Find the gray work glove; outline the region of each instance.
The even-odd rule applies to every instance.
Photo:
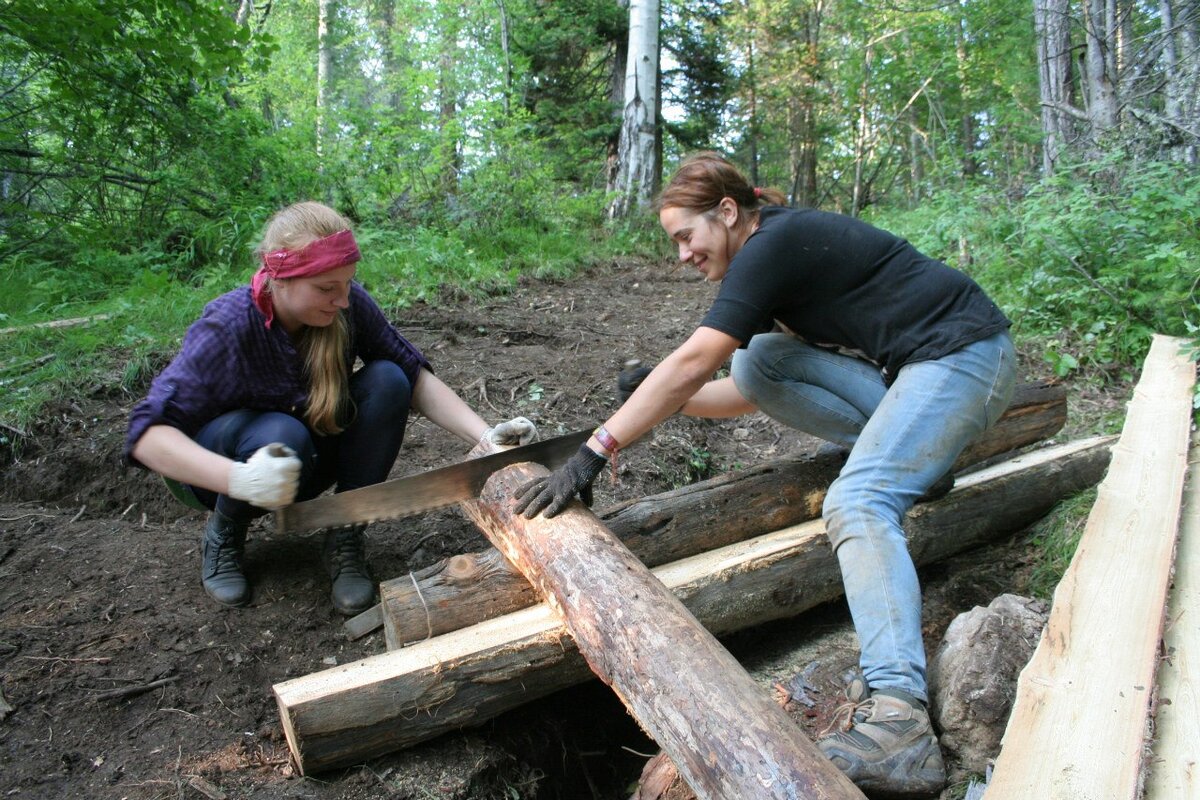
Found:
[[[516,493],[518,501],[514,508],[515,512],[530,520],[544,509],[544,516],[548,518],[555,516],[578,494],[586,505],[592,505],[592,484],[606,463],[608,458],[595,452],[584,443],[579,449],[565,464],[546,476],[538,478],[519,488]]]
[[[623,405],[653,369],[652,367],[639,366],[622,369],[618,375],[618,385],[617,396],[619,404]]]
[[[296,454],[290,447],[280,443],[273,443],[259,449],[245,462],[235,462],[230,472],[228,482],[228,496],[248,502],[257,507],[273,510],[292,504],[298,489],[301,467],[301,463]]]
[[[525,417],[517,417],[486,429],[480,440],[486,440],[496,445],[505,446],[527,445],[538,437],[535,425]]]

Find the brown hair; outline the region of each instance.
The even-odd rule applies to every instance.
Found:
[[[758,209],[766,205],[787,205],[786,195],[775,189],[754,187],[738,169],[722,155],[711,150],[693,154],[685,159],[655,200],[653,208],[656,214],[668,207],[684,208],[699,213],[708,213],[715,209],[725,197],[731,198],[739,207],[740,219],[751,220],[757,217]]]
[[[348,391],[348,369],[346,354],[349,338],[348,325],[344,312],[340,312],[332,324],[326,327],[306,327],[301,333],[297,345],[305,360],[305,370],[309,383],[309,393],[305,415],[306,424],[319,434],[329,435],[340,433],[353,410]],[[296,250],[316,240],[350,228],[349,221],[332,209],[320,203],[308,201],[295,204],[279,211],[269,220],[257,250],[259,254],[280,250]]]

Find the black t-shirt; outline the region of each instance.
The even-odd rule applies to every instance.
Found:
[[[904,240],[855,218],[830,212],[770,206],[760,211],[760,225],[733,259],[716,298],[700,325],[726,332],[746,346],[752,336],[770,329],[776,320],[812,344],[852,351],[878,364],[889,383],[906,363],[939,358],[961,347],[1009,328],[1010,321],[971,278],[922,253]]]

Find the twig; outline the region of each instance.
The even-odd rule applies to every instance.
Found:
[[[94,316],[50,321],[21,326],[0,329],[0,334],[5,334],[36,329],[71,327],[109,319],[111,315],[107,314],[101,314]]]
[[[177,681],[180,676],[174,675],[159,679],[146,684],[124,687],[107,691],[94,695],[94,700],[106,700],[119,699],[143,693]]]
[[[74,516],[70,519],[68,524],[74,523],[79,520],[86,510],[87,507],[85,503]]]
[[[216,786],[204,779],[198,776],[192,776],[188,782],[188,786],[194,789],[212,800],[227,800],[227,795]]]

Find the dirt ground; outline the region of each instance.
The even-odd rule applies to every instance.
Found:
[[[200,588],[198,543],[204,517],[173,502],[157,478],[120,462],[126,415],[137,397],[94,393],[54,409],[15,462],[5,453],[0,513],[0,796],[23,798],[309,798],[328,800],[371,798],[625,798],[655,747],[598,680],[533,703],[484,725],[348,769],[302,778],[291,765],[271,687],[278,682],[385,651],[382,633],[350,641],[330,603],[316,538],[279,539],[261,522],[251,529],[247,568],[256,588],[250,608],[225,611],[209,601]],[[530,282],[484,301],[455,297],[391,313],[396,325],[429,356],[439,374],[492,423],[521,414],[535,420],[543,437],[594,426],[615,408],[615,373],[627,357],[654,364],[694,330],[714,292],[692,272],[663,265],[610,264],[571,282]],[[598,481],[595,508],[668,489],[772,457],[813,449],[814,440],[759,416],[716,422],[674,418],[622,455],[621,482]],[[923,571],[930,646],[954,615],[1018,586],[1028,556],[1019,535],[999,546]],[[823,709],[836,702],[836,683],[856,656],[844,609],[837,603],[792,622],[734,636],[727,644],[746,664],[774,665],[782,681],[804,665],[774,652],[785,630],[813,637]],[[454,553],[482,550],[488,543],[455,509],[369,528],[368,551],[376,579],[392,579]],[[466,446],[421,418],[412,421],[393,478],[445,465],[465,456]],[[1072,397],[1072,416],[1119,404],[1118,391],[1109,397]],[[796,722],[812,730],[823,712],[801,707]],[[1046,378],[1036,357],[1021,379]]]

